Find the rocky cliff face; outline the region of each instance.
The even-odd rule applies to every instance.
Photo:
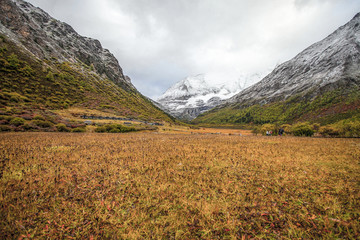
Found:
[[[53,18],[43,11],[22,0],[0,0],[0,33],[2,33],[40,59],[56,59],[61,62],[67,61],[68,62],[85,64],[103,78],[108,78],[126,90],[134,91],[135,89],[128,77],[124,75],[122,70],[116,58],[108,50],[103,48],[98,40],[93,39],[81,36],[69,25]]]
[[[340,85],[344,85],[350,87],[354,84],[359,86],[360,82],[360,12],[348,23],[340,28],[320,42],[314,44],[300,53],[292,59],[278,66],[267,76],[262,81],[242,91],[227,101],[224,105],[234,104],[241,105],[244,107],[259,103],[263,105],[272,102],[285,100],[292,96],[299,94],[305,95],[307,94],[311,99],[327,91],[336,89]]]

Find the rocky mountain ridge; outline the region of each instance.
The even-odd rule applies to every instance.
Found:
[[[42,10],[22,0],[0,0],[0,7],[0,117],[8,119],[15,117],[30,119],[37,115],[52,122],[50,130],[56,130],[52,124],[63,123],[71,126],[71,121],[80,121],[79,116],[86,115],[90,112],[96,115],[135,119],[146,121],[163,121],[174,122],[173,118],[160,109],[150,100],[136,90],[129,77],[125,76],[116,58],[107,50],[103,48],[98,40],[80,36],[71,26],[55,19]],[[31,128],[22,127],[16,131],[36,130],[40,126],[35,126],[31,121]],[[3,123],[9,124],[9,120]],[[16,126],[9,128],[14,130]]]
[[[278,66],[269,74],[259,82],[245,89],[212,110],[198,117],[194,122],[233,123],[259,123],[304,121],[302,120],[322,121],[329,123],[345,118],[359,115],[360,62],[360,13],[344,25],[324,39],[310,46],[290,60]]]
[[[125,76],[117,60],[109,50],[103,48],[98,40],[93,39],[81,36],[69,25],[53,18],[48,14],[42,10],[22,0],[2,0],[0,3],[0,32],[40,59],[55,59],[60,62],[81,63],[92,68],[97,74],[103,78],[108,78],[126,90],[136,90],[132,84],[129,77]]]
[[[227,101],[225,104],[233,103],[246,105],[258,103],[265,104],[276,101],[285,100],[294,95],[307,92],[311,90],[313,92],[311,97],[315,97],[323,91],[336,88],[336,82],[341,81],[352,83],[354,81],[358,84],[360,73],[360,12],[349,22],[321,41],[314,44],[307,48],[292,59],[278,66],[260,82],[242,91]]]

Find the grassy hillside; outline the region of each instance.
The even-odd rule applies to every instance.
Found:
[[[302,122],[307,121],[311,123],[319,123],[323,125],[337,122],[346,119],[360,119],[360,90],[358,86],[353,86],[349,89],[344,86],[331,91],[328,91],[312,99],[310,91],[306,96],[299,95],[294,96],[286,100],[263,105],[258,104],[247,106],[236,104],[222,108],[216,108],[201,115],[192,122],[195,123],[223,125],[230,124],[254,124],[259,125],[269,123],[283,124],[288,123]]]
[[[0,74],[1,78],[0,87],[0,115],[8,115],[17,116],[26,114],[31,115],[37,114],[44,115],[53,115],[52,110],[74,107],[86,109],[95,109],[105,113],[109,113],[115,116],[120,116],[153,121],[167,121],[172,122],[173,118],[166,114],[155,106],[147,99],[136,91],[126,91],[110,80],[101,78],[93,71],[93,67],[85,64],[77,64],[66,62],[60,63],[55,59],[40,60],[32,56],[30,53],[23,51],[4,36],[0,36]]]

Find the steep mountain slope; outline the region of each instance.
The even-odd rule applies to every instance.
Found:
[[[210,82],[206,74],[200,74],[198,75],[188,77],[178,82],[171,87],[161,96],[157,100],[161,105],[163,109],[175,117],[184,120],[192,120],[200,114],[218,105],[225,100],[233,96],[239,92],[244,88],[259,80],[262,76],[259,74],[248,76],[242,76],[236,81],[229,83],[218,83]]]
[[[289,122],[310,120],[325,123],[329,123],[339,120],[359,115],[360,99],[359,89],[360,83],[360,14],[357,14],[352,20],[321,41],[312,45],[292,59],[275,68],[271,73],[258,83],[244,90],[213,110],[205,113],[197,118],[194,122],[223,123],[248,123]]]
[[[159,120],[172,121],[171,117],[152,104],[152,102],[138,92],[132,84],[129,77],[125,76],[116,58],[107,50],[101,47],[100,41],[80,36],[67,24],[54,19],[43,11],[22,0],[1,0],[0,5],[0,73],[2,79],[0,85],[1,90],[0,94],[1,112],[8,114],[18,114],[25,112],[41,111],[50,114],[48,110],[66,108],[70,106],[87,109],[95,109],[115,115],[148,120]]]
[[[107,49],[103,49],[100,42],[97,40],[81,36],[69,25],[53,18],[45,12],[22,0],[5,0],[1,1],[0,14],[0,20],[1,22],[0,31],[21,46],[27,49],[37,57],[41,59],[49,59],[54,58],[61,62],[66,61],[72,63],[76,63],[80,62],[89,66],[92,65],[95,71],[101,76],[106,77],[125,88],[130,89],[135,89],[129,80],[124,76],[121,68],[117,60]]]

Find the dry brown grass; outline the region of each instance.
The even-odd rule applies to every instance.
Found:
[[[158,127],[158,132],[160,133],[175,134],[185,134],[206,135],[214,134],[219,135],[229,135],[248,136],[253,135],[252,131],[250,130],[234,129],[227,129],[221,128],[223,129],[217,128],[202,128],[202,127],[194,129],[190,127],[186,126],[176,125],[166,123],[162,126]]]
[[[121,134],[31,133],[0,133],[0,182],[0,235],[4,239],[46,238],[55,239],[104,239],[108,238],[139,239],[225,239],[272,238],[276,239],[313,238],[360,238],[360,192],[360,139],[327,139],[280,137],[247,137],[219,135],[204,135],[139,133]]]

